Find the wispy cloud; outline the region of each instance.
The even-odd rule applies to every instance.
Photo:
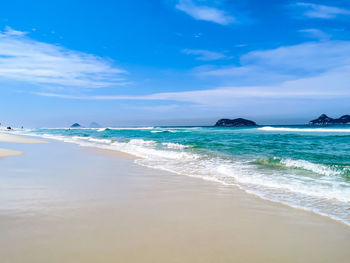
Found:
[[[221,105],[232,104],[235,99],[248,99],[256,98],[265,99],[281,99],[285,98],[290,99],[314,99],[345,98],[350,98],[350,68],[350,67],[345,67],[313,77],[301,78],[297,80],[287,81],[274,85],[261,85],[244,87],[240,86],[230,86],[204,90],[200,90],[180,92],[174,92],[156,93],[147,95],[135,96],[75,96],[62,94],[48,93],[36,93],[36,95],[50,97],[67,99],[88,100],[144,100],[148,101],[153,100],[186,102],[204,105]]]
[[[182,53],[196,56],[197,61],[198,60],[207,61],[223,59],[227,58],[227,56],[223,53],[210,51],[208,50],[199,50],[189,49],[185,49],[181,51],[183,52]]]
[[[309,42],[291,46],[283,46],[278,48],[267,50],[259,50],[250,52],[241,56],[239,65],[212,67],[208,68],[204,67],[197,68],[195,71],[198,76],[203,77],[215,77],[219,79],[233,82],[241,84],[272,83],[312,76],[341,67],[350,65],[350,42],[346,41],[324,41],[320,42]]]
[[[15,30],[12,28],[8,26],[6,26],[4,31],[4,35],[5,34],[9,36],[23,36],[27,34],[27,32],[26,32]]]
[[[343,8],[332,6],[323,5],[311,3],[301,2],[299,2],[295,4],[295,6],[302,9],[303,11],[303,15],[310,18],[328,19],[332,19],[337,17],[339,16],[350,15],[350,10]]]
[[[303,29],[298,31],[301,33],[302,33],[311,38],[314,38],[322,40],[326,40],[330,39],[331,36],[323,31],[318,29],[312,28],[308,29]]]
[[[114,67],[111,61],[103,58],[85,53],[72,50],[57,45],[40,42],[32,39],[24,32],[18,31],[7,26],[3,32],[0,31],[0,78],[18,81],[46,87],[56,86],[65,87],[95,88],[116,85],[123,85],[127,83],[122,76],[126,73],[124,70]]]
[[[182,11],[186,13],[195,19],[200,20],[208,21],[223,25],[227,25],[231,23],[236,22],[236,18],[232,16],[227,14],[225,11],[212,7],[202,5],[198,5],[196,4],[191,0],[180,0],[176,6],[177,9]]]
[[[291,46],[285,46],[268,50],[259,50],[247,53],[241,57],[241,65],[228,67],[218,68],[214,70],[200,72],[208,77],[219,77],[219,79],[227,79],[233,84],[217,85],[211,89],[199,90],[192,90],[177,92],[164,92],[145,95],[131,95],[77,96],[60,93],[36,93],[36,95],[56,98],[82,100],[112,100],[157,101],[172,101],[205,107],[209,109],[215,108],[228,108],[238,104],[246,106],[248,102],[260,103],[272,100],[279,105],[279,100],[298,101],[309,101],[337,99],[350,99],[350,42],[344,41],[326,41],[322,42],[312,42]],[[234,85],[234,81],[242,75],[250,79],[255,79],[255,84],[243,85],[241,80]]]

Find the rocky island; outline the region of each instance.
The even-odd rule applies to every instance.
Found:
[[[321,116],[314,120],[312,120],[307,124],[312,125],[343,125],[350,124],[350,115],[344,115],[337,119],[331,118],[326,115],[327,114],[322,114]]]
[[[235,127],[252,126],[257,126],[257,124],[253,121],[241,118],[237,118],[235,119],[221,119],[216,122],[215,126],[220,127]]]
[[[80,124],[76,123],[75,122],[72,126],[71,124],[71,128],[78,128],[82,127]]]

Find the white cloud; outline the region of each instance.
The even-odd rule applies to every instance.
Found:
[[[231,23],[236,22],[236,20],[234,17],[227,14],[222,10],[217,9],[217,8],[205,6],[203,5],[197,5],[191,0],[180,0],[178,4],[176,6],[177,9],[182,11],[186,13],[195,19],[200,20],[208,21],[223,25],[227,25]]]
[[[281,68],[288,71],[292,70],[297,71],[299,70],[303,72],[317,72],[320,70],[326,70],[348,64],[350,63],[350,42],[346,41],[329,41],[327,42],[309,42],[291,46],[282,46],[275,49],[255,51],[247,53],[248,54],[242,56],[241,61],[244,64],[251,64],[268,67],[277,70]]]
[[[197,60],[207,61],[223,59],[227,58],[228,57],[224,54],[219,52],[215,52],[207,50],[197,50],[189,49],[185,49],[181,51],[185,54],[191,55],[195,55]]]
[[[223,81],[225,80],[238,83],[241,85],[245,83],[251,84],[262,83],[268,84],[301,78],[310,76],[314,76],[337,68],[350,65],[350,41],[323,41],[321,42],[309,42],[291,46],[284,46],[268,50],[259,50],[250,52],[241,56],[239,65],[235,65],[218,67],[200,67],[195,70],[196,74],[201,77],[215,77]]]
[[[343,15],[350,15],[350,10],[342,8],[331,6],[322,5],[311,3],[299,2],[295,4],[296,6],[302,8],[304,11],[304,15],[311,18],[328,19],[336,18],[337,17]]]
[[[5,29],[4,33],[7,35],[12,36],[23,36],[27,34],[27,32],[24,32],[15,30],[8,26],[6,26]]]
[[[68,87],[95,88],[116,85],[123,85],[127,83],[122,76],[127,72],[113,66],[109,60],[96,56],[85,53],[67,49],[57,45],[40,42],[27,37],[26,33],[6,27],[5,31],[0,33],[0,78],[49,87],[55,86]]]
[[[303,29],[298,31],[301,33],[302,33],[311,38],[314,38],[322,40],[326,40],[330,39],[330,35],[326,33],[321,30],[313,28],[309,28],[311,29]]]
[[[79,96],[50,93],[35,93],[41,96],[62,98],[69,99],[94,100],[169,100],[202,104],[209,105],[219,104],[223,105],[233,103],[232,99],[251,98],[262,98],[277,99],[286,98],[291,99],[295,98],[310,99],[325,99],[343,97],[350,98],[350,66],[348,66],[313,77],[301,78],[297,80],[287,81],[274,85],[240,86],[234,86],[214,88],[214,89],[190,91],[178,92],[154,93],[154,94],[138,96]]]

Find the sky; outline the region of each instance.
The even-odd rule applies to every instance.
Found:
[[[62,127],[77,122],[87,126],[94,121],[104,126],[185,125],[213,125],[217,119],[242,117],[254,120],[259,124],[303,124],[325,112],[332,117],[339,117],[350,112],[350,0],[316,1],[266,0],[116,0],[36,1],[2,0],[0,11],[0,122],[5,125],[32,127]]]

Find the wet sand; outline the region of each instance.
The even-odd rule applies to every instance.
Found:
[[[259,199],[236,188],[147,168],[136,165],[131,157],[113,154],[109,151],[94,151],[71,144],[53,141],[48,144],[13,144],[13,149],[27,154],[11,157],[0,160],[0,248],[1,262],[59,263],[66,262],[218,262],[328,262],[349,262],[350,254],[350,227],[322,216]]]
[[[38,140],[30,138],[27,138],[19,136],[9,134],[2,132],[0,132],[0,143],[45,143],[45,141]],[[0,158],[11,156],[19,155],[23,154],[23,152],[9,149],[0,148]]]
[[[0,132],[0,142],[5,142],[22,143],[46,143],[46,141],[30,138],[28,138],[20,136],[10,134],[2,132]]]
[[[22,152],[13,150],[6,149],[0,148],[0,158],[10,156],[20,155],[23,154]]]

